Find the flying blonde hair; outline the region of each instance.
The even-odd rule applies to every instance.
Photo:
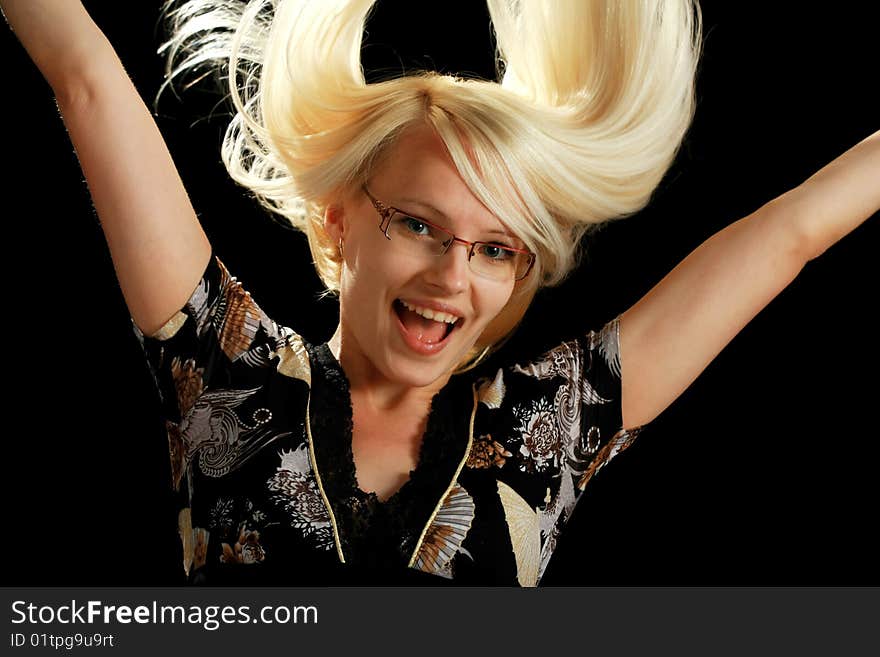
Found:
[[[225,71],[235,112],[220,149],[230,177],[253,192],[259,201],[307,235],[315,268],[329,292],[339,292],[342,264],[339,249],[322,227],[325,208],[341,195],[366,182],[372,169],[406,128],[428,124],[443,141],[462,179],[476,197],[538,255],[533,272],[516,289],[505,309],[486,329],[459,370],[468,369],[502,343],[518,324],[539,287],[559,284],[576,267],[579,241],[587,232],[608,221],[631,215],[645,206],[673,160],[695,111],[694,87],[701,40],[701,12],[693,0],[486,0],[497,38],[499,82],[425,72],[367,85],[361,63],[361,44],[365,22],[376,0],[173,0],[165,4],[172,35],[163,48],[168,58],[168,81],[218,64]]]

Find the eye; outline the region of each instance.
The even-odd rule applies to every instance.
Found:
[[[504,247],[503,245],[487,243],[480,243],[477,248],[476,252],[480,255],[494,262],[504,262],[512,259],[516,256],[516,252]]]
[[[407,231],[415,235],[429,235],[431,231],[428,225],[416,218],[407,216],[403,216],[400,220]]]

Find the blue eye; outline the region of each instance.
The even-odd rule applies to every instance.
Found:
[[[400,219],[409,232],[419,235],[428,235],[430,232],[430,228],[424,223],[415,218],[406,216]]]
[[[490,260],[497,262],[503,262],[512,259],[516,254],[516,253],[507,249],[500,245],[494,244],[480,244],[478,252],[481,256],[484,256]]]

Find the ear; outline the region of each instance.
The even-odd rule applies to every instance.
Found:
[[[338,243],[345,235],[346,224],[344,208],[341,203],[332,203],[325,209],[323,221],[324,229],[334,243]]]

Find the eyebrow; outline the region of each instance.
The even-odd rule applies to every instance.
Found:
[[[400,199],[401,202],[420,206],[430,212],[443,218],[448,221],[450,218],[444,213],[429,203],[415,199],[405,197]],[[511,239],[518,239],[507,230],[495,229],[490,230],[482,231],[486,234],[491,235],[499,235],[507,237]]]

